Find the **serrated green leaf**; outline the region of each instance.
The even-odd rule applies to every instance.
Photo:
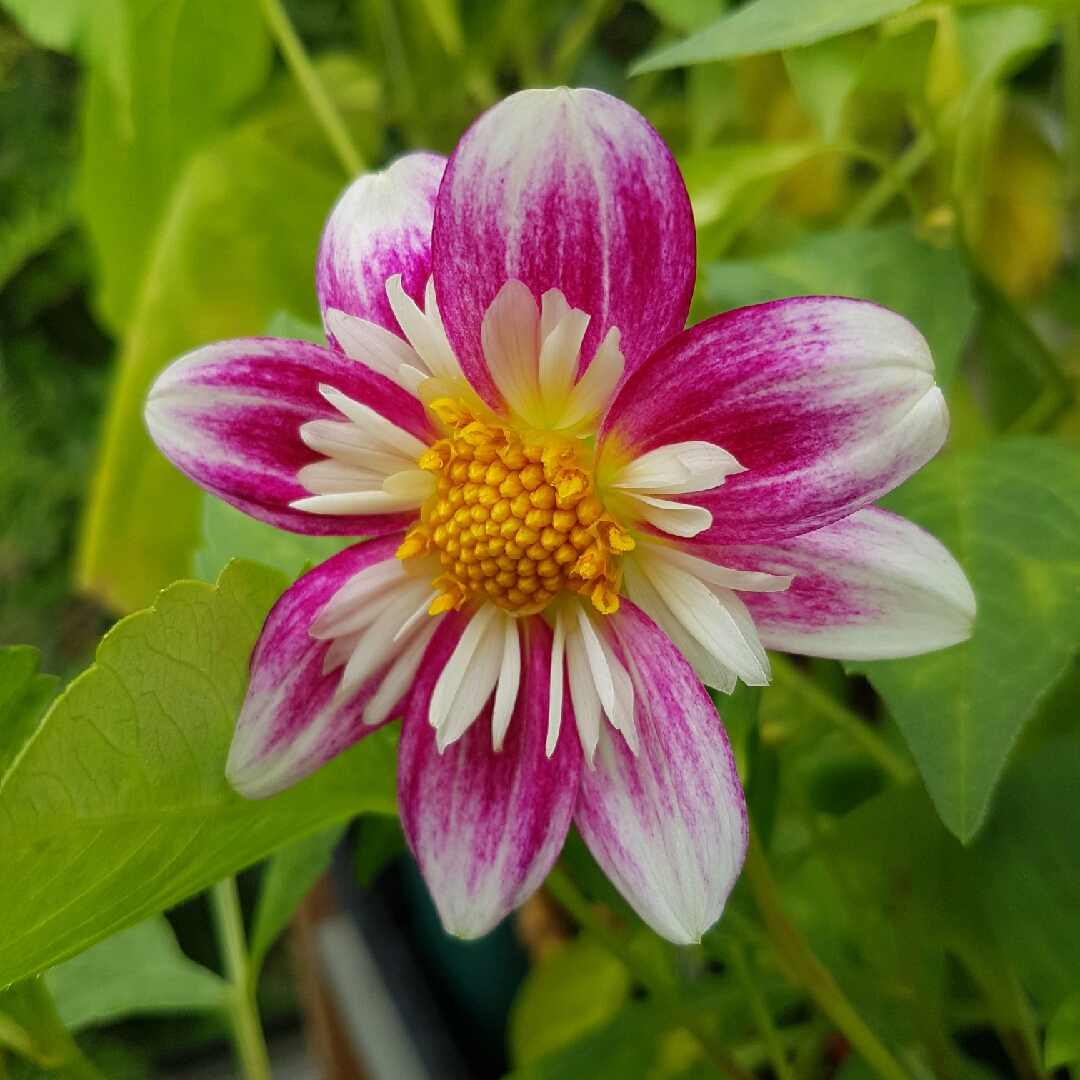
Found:
[[[895,310],[913,322],[928,340],[940,385],[948,386],[975,320],[976,306],[969,278],[956,251],[938,249],[917,239],[909,225],[903,224],[877,229],[852,229],[820,234],[791,249],[756,260],[720,262],[705,266],[703,293],[714,311],[799,295],[843,295],[871,301]]]
[[[44,978],[61,1021],[71,1031],[136,1015],[211,1011],[226,1008],[231,988],[223,979],[184,955],[167,920],[161,915],[128,928],[45,973]]]
[[[55,692],[57,681],[56,676],[37,674],[40,658],[37,650],[27,646],[9,646],[0,648],[0,791],[2,791],[10,770],[37,728],[46,706]]]
[[[1076,993],[1064,1001],[1055,1012],[1048,1022],[1045,1039],[1045,1064],[1048,1070],[1074,1064],[1080,1060],[1080,993]]]
[[[301,839],[277,851],[265,866],[249,942],[249,954],[253,968],[257,970],[269,949],[284,929],[297,907],[329,865],[333,851],[344,835],[346,825],[342,824]]]
[[[529,1066],[611,1021],[627,1001],[631,986],[630,972],[609,950],[586,934],[562,946],[542,963],[531,969],[518,991],[511,1010],[507,1035],[511,1059],[516,1067]]]
[[[753,0],[684,41],[649,54],[631,66],[632,74],[805,46],[877,23],[887,17],[915,6],[914,0]]]
[[[266,614],[288,580],[278,572],[251,563],[233,562],[215,586],[180,581],[161,594],[153,608],[122,620],[102,641],[95,664],[58,697],[0,793],[0,848],[4,853],[4,873],[0,879],[0,911],[4,911],[4,937],[0,947],[0,986],[41,971],[241,870],[288,843],[369,810],[394,813],[396,733],[380,729],[299,785],[270,799],[250,802],[233,792],[223,774],[233,726],[246,688],[248,658]]]
[[[967,454],[937,460],[883,500],[882,505],[915,521],[941,539],[959,560],[972,584],[979,607],[970,641],[923,657],[849,665],[849,669],[865,673],[886,703],[903,731],[943,822],[965,843],[979,830],[1006,759],[1022,727],[1071,660],[1080,638],[1080,449],[1054,440],[1018,439],[995,442]]]
[[[994,927],[1030,995],[1049,1013],[1057,1009],[1067,998],[1080,991],[1080,922],[1075,915],[1080,909],[1080,817],[1074,812],[1075,794],[1080,787],[1080,739],[1070,737],[1048,742],[1036,753],[1014,764],[1003,779],[988,825],[972,848],[983,900]]]

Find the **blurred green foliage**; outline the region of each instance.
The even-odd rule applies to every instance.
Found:
[[[508,1034],[514,1077],[701,1080],[1036,1080],[1080,1061],[1080,9],[1074,0],[1020,4],[914,3],[912,0],[290,0],[285,7],[356,152],[372,169],[420,146],[447,152],[478,113],[521,86],[592,85],[626,98],[654,123],[678,155],[698,224],[699,280],[691,319],[782,296],[838,292],[879,302],[906,314],[932,345],[954,422],[942,458],[885,501],[939,536],[963,564],[978,595],[979,615],[971,642],[924,658],[850,666],[788,660],[765,691],[719,695],[764,861],[750,864],[722,919],[698,947],[669,947],[640,925],[572,831],[562,858],[564,900],[584,931],[541,956],[519,994]],[[0,643],[36,647],[44,670],[68,680],[88,664],[111,619],[154,605],[120,623],[101,645],[97,663],[50,706],[54,680],[38,674],[38,656],[28,647],[0,650],[0,1044],[37,1063],[89,1075],[80,1044],[113,1076],[145,1074],[146,1064],[92,1029],[140,1007],[198,1011],[220,1035],[233,1000],[209,971],[180,956],[169,929],[152,917],[277,850],[263,878],[250,945],[258,963],[328,856],[341,821],[393,810],[393,734],[374,736],[302,785],[265,803],[245,803],[229,792],[221,765],[241,693],[246,659],[267,608],[288,579],[334,552],[337,542],[291,537],[248,520],[185,482],[151,447],[140,413],[147,386],[172,357],[205,341],[257,332],[318,339],[312,267],[322,221],[348,177],[266,18],[267,0],[0,0]],[[355,839],[358,873],[374,875],[401,837],[388,816],[367,816]]]

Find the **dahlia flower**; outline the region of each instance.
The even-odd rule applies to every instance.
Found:
[[[255,518],[298,533],[368,537],[302,576],[272,609],[258,641],[226,772],[246,797],[268,796],[299,780],[379,726],[402,716],[398,784],[401,824],[447,929],[465,938],[481,935],[543,883],[573,820],[599,864],[646,923],[674,942],[693,942],[718,919],[741,868],[747,843],[746,809],[728,740],[704,683],[722,691],[769,682],[767,648],[839,658],[897,657],[944,647],[968,637],[975,604],[962,570],[934,537],[871,504],[926,463],[944,443],[949,419],[924,338],[896,313],[841,297],[793,299],[730,312],[684,330],[695,279],[695,235],[689,199],[672,154],[646,120],[625,103],[596,91],[563,89],[517,93],[481,116],[449,158],[413,153],[349,186],[329,217],[317,261],[317,289],[329,346],[262,338],[216,342],[178,359],[157,379],[146,404],[147,427],[160,449],[187,477]]]

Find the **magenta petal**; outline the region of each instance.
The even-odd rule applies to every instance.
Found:
[[[648,925],[669,940],[683,944],[697,941],[719,918],[742,867],[749,838],[745,803],[729,742],[713,703],[686,660],[659,628],[633,604],[623,598],[618,612],[606,621],[635,684],[635,718],[640,746],[636,756],[608,724],[602,724],[595,772],[583,771],[575,822],[588,847],[609,878]]]
[[[795,576],[790,588],[780,593],[741,592],[764,646],[782,651],[850,660],[886,659],[915,655],[956,644],[970,637],[976,601],[959,564],[938,540],[908,520],[877,508],[867,508],[819,530],[772,545],[716,549],[715,560],[731,567]]]
[[[449,615],[429,645],[403,724],[399,756],[398,795],[402,825],[447,931],[464,938],[475,938],[487,932],[538,888],[559,854],[571,821],[582,765],[581,746],[576,738],[561,738],[551,759],[545,753],[552,632],[541,617],[521,621],[523,658],[518,696],[501,751],[492,751],[491,701],[461,738],[439,755],[428,715],[431,693],[465,626],[466,618]],[[564,705],[564,729],[573,729],[569,706]]]
[[[360,176],[342,194],[329,217],[322,236],[316,270],[316,286],[321,312],[332,308],[375,323],[396,334],[403,335],[386,296],[385,283],[391,277],[400,273],[405,292],[423,308],[424,289],[431,272],[431,235],[435,201],[447,160],[438,154],[423,152],[405,155],[383,171]]]
[[[400,534],[356,544],[323,563],[299,579],[282,596],[268,616],[251,657],[249,686],[234,734],[226,768],[227,777],[235,789],[249,798],[264,798],[291,786],[377,728],[363,724],[363,707],[378,690],[384,671],[377,672],[356,694],[343,701],[333,701],[343,668],[323,675],[323,661],[333,642],[316,640],[308,634],[312,623],[341,586],[367,566],[392,558],[401,539]],[[389,718],[402,715],[400,706]]]
[[[312,494],[296,480],[299,469],[323,458],[300,439],[300,426],[315,419],[346,420],[318,391],[323,383],[368,406],[416,438],[430,442],[435,438],[420,402],[385,377],[336,352],[307,342],[253,338],[219,342],[196,350],[173,362],[157,379],[148,396],[144,415],[150,435],[163,454],[188,478],[253,517],[285,530],[312,535],[375,535],[404,528],[416,518],[416,513],[344,516],[323,515],[292,509],[289,503]]]
[[[618,326],[627,373],[685,325],[695,277],[695,234],[688,196],[674,159],[658,133],[629,105],[594,89],[562,89],[520,91],[486,112],[463,136],[451,158],[437,200],[432,245],[437,297],[449,339],[471,383],[494,405],[499,397],[482,361],[480,339],[482,318],[501,287],[512,278],[528,284],[538,305],[547,289],[560,288],[569,303],[592,317],[581,352],[586,366],[609,328]]]
[[[923,336],[901,316],[870,303],[840,298],[808,297],[740,309],[693,326],[651,357],[619,391],[600,432],[601,455],[642,454],[663,445],[695,440],[712,442],[732,454],[747,471],[728,477],[720,488],[675,498],[704,507],[713,514],[712,527],[694,536],[694,544],[770,543],[819,528],[873,502],[918,470],[941,448],[949,428],[945,402],[933,379],[933,364]]]

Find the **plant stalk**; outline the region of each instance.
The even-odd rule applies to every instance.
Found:
[[[646,965],[642,965],[627,946],[622,936],[611,928],[596,912],[572,880],[559,866],[550,871],[545,883],[547,890],[572,917],[626,966],[637,981],[641,983],[676,1022],[691,1032],[701,1045],[709,1061],[730,1080],[755,1080],[754,1075],[737,1062],[714,1038],[687,1009],[671,988],[659,981]]]
[[[365,170],[365,162],[352,140],[342,118],[315,69],[280,0],[260,0],[265,19],[272,35],[335,154],[350,179]]]
[[[230,1008],[234,1042],[246,1080],[271,1080],[270,1065],[255,998],[255,986],[248,954],[238,891],[235,878],[231,877],[218,882],[210,892],[225,977],[232,989]]]
[[[795,1080],[795,1076],[779,1038],[775,1025],[759,989],[753,978],[744,952],[740,944],[732,941],[728,949],[734,970],[750,1008],[760,1035],[768,1053],[770,1062],[778,1080]]]
[[[822,715],[859,745],[896,783],[903,785],[914,779],[915,773],[908,763],[881,739],[863,719],[839,702],[784,656],[771,653],[770,660],[775,683],[797,694],[815,711]]]
[[[924,130],[915,140],[875,181],[852,210],[845,221],[845,227],[864,227],[870,224],[897,194],[904,193],[911,203],[911,197],[908,185],[911,178],[929,159],[935,148],[934,137]]]
[[[768,931],[770,943],[780,964],[794,981],[805,986],[818,1005],[866,1062],[884,1080],[910,1080],[907,1074],[850,1003],[828,970],[814,954],[783,910],[776,884],[752,825],[744,873]]]

